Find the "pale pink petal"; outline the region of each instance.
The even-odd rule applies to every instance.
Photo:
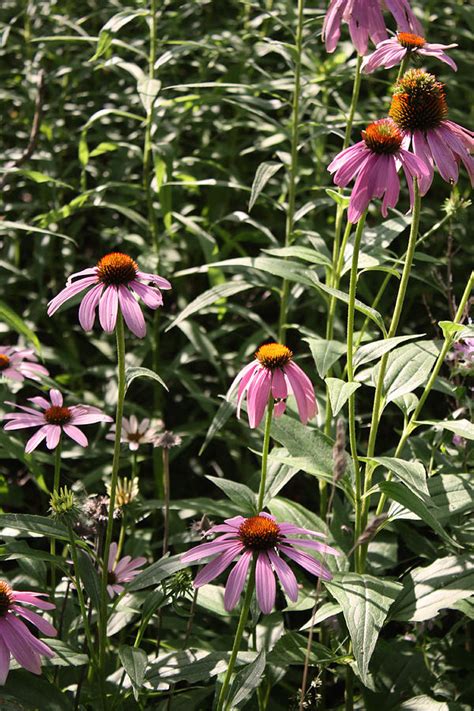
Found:
[[[132,333],[139,338],[144,338],[146,334],[146,326],[143,314],[139,305],[127,287],[121,284],[118,288],[119,291],[118,296],[121,310],[126,324]]]
[[[166,290],[173,288],[171,284],[167,279],[158,275],[144,272],[138,271],[136,275],[138,279],[156,284],[160,288]]]
[[[267,553],[263,551],[258,554],[256,566],[255,577],[257,600],[260,608],[264,614],[269,614],[274,607],[276,594],[276,585],[274,575]]]
[[[60,391],[56,389],[51,389],[49,392],[50,397],[52,405],[55,406],[62,407],[63,405],[63,397]]]
[[[46,444],[47,448],[51,450],[56,448],[60,440],[61,434],[61,427],[58,425],[47,425],[42,429],[46,429],[47,435],[46,440]]]
[[[35,396],[37,397],[28,398],[28,401],[31,402],[41,408],[45,410],[51,407],[51,402],[50,402],[43,397],[39,396]],[[29,411],[34,412],[35,412],[32,408],[28,408]]]
[[[74,278],[79,277],[89,276],[93,275],[97,275],[97,266],[93,267],[86,268],[78,272],[71,274],[67,280],[67,285],[71,284]]]
[[[276,368],[272,374],[272,394],[273,398],[278,399],[285,399],[288,395],[288,387],[283,372],[280,368]]]
[[[83,298],[80,305],[78,315],[81,327],[86,331],[92,330],[95,320],[95,311],[104,287],[105,286],[101,283],[92,288]]]
[[[72,284],[66,287],[55,297],[49,302],[47,312],[48,316],[52,316],[62,304],[93,284],[94,284],[98,281],[95,277],[88,277]]]
[[[286,410],[286,400],[282,400],[277,402],[274,405],[273,415],[277,418],[284,414]]]
[[[296,578],[289,565],[272,550],[268,550],[267,553],[283,588],[291,601],[296,602],[298,598],[298,587]]]
[[[163,297],[158,289],[142,284],[136,280],[134,280],[129,285],[132,289],[144,302],[150,309],[155,309],[163,305]]]
[[[224,598],[224,606],[227,611],[232,610],[238,602],[244,586],[247,575],[250,562],[252,558],[252,551],[245,551],[230,573],[226,584]]]
[[[43,634],[53,637],[57,636],[57,630],[46,620],[42,616],[35,612],[17,605],[14,605],[12,609],[14,609],[18,614],[26,619],[36,626]]]
[[[325,580],[331,580],[332,578],[330,571],[312,557],[304,552],[296,550],[290,546],[280,545],[279,550],[283,552],[302,567],[313,574]]]
[[[457,182],[459,175],[459,168],[453,154],[445,142],[442,132],[439,132],[435,129],[427,131],[426,138],[435,163],[443,179],[448,182]]]
[[[0,686],[3,686],[5,683],[9,672],[10,660],[10,653],[7,647],[6,643],[1,634],[1,624],[0,627]]]
[[[263,368],[249,385],[247,397],[247,404],[249,424],[252,429],[259,426],[269,399],[271,387],[271,371],[265,368]]]
[[[39,655],[32,649],[28,643],[30,637],[32,636],[27,627],[13,615],[8,615],[2,619],[2,635],[13,656],[22,667],[35,674],[39,675],[41,672],[41,664]]]
[[[56,606],[54,604],[42,599],[41,598],[47,595],[45,593],[41,593],[29,591],[21,591],[13,590],[12,593],[13,593],[15,602],[22,602],[33,605],[41,609],[46,610],[50,610],[55,609]]]
[[[194,587],[198,588],[208,583],[212,580],[217,577],[231,564],[235,557],[242,549],[242,543],[230,547],[210,562],[199,572],[194,581]]]
[[[47,434],[47,426],[45,425],[38,430],[27,442],[25,448],[25,453],[29,454],[46,438]]]
[[[99,320],[101,326],[105,332],[110,333],[114,331],[116,323],[118,307],[118,293],[116,285],[108,285],[103,292],[99,302]]]
[[[303,539],[295,538],[285,537],[284,541],[290,543],[294,546],[297,545],[304,547],[311,548],[320,552],[324,554],[329,554],[339,556],[340,552],[336,549],[328,545],[321,542]]]
[[[209,556],[218,553],[220,553],[235,546],[239,539],[233,537],[230,541],[231,534],[227,534],[224,541],[221,539],[225,537],[220,537],[214,541],[201,544],[188,551],[180,557],[184,563],[189,563]]]
[[[87,447],[88,443],[88,440],[86,436],[79,428],[75,426],[70,424],[65,424],[67,425],[63,425],[63,429],[66,435],[70,437],[74,441],[83,447]]]

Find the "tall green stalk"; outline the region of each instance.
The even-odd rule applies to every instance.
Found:
[[[54,473],[52,494],[54,494],[59,491],[60,480],[61,464],[62,442],[62,434],[55,450],[54,461]],[[53,560],[51,563],[51,595],[54,600],[56,585],[56,565]],[[56,554],[56,540],[51,537],[50,546],[50,554],[55,557]]]
[[[265,422],[263,447],[262,452],[261,473],[257,507],[257,514],[262,510],[265,493],[268,464],[268,459],[270,440],[271,427],[274,405],[274,400],[271,394],[267,406],[267,410]]]
[[[403,308],[415,250],[419,226],[421,210],[421,199],[416,178],[414,184],[414,200],[413,213],[410,234],[406,257],[390,327],[386,339],[395,337]],[[384,404],[383,387],[389,353],[385,353],[381,358],[375,392],[367,453],[368,460],[374,456],[377,436]],[[371,489],[374,466],[367,461],[365,477],[364,495]],[[370,496],[365,496],[362,513],[362,529],[366,527],[370,500]]]
[[[102,703],[106,708],[105,681],[105,662],[107,639],[107,594],[108,572],[107,567],[110,546],[112,538],[116,490],[119,470],[121,439],[121,427],[125,394],[125,342],[123,318],[120,309],[117,317],[116,332],[117,366],[118,389],[115,421],[116,425],[110,489],[110,500],[105,538],[102,554],[103,565],[102,572],[100,596],[99,627],[99,673],[101,685]]]
[[[69,536],[71,554],[73,562],[75,577],[74,581],[75,585],[80,609],[84,627],[84,631],[89,652],[90,657],[92,661],[92,665],[96,666],[96,658],[95,649],[90,628],[88,613],[86,608],[79,570],[78,555],[74,532],[70,520],[67,520],[67,525]]]
[[[361,240],[365,224],[367,211],[365,212],[359,221],[355,235],[350,276],[350,282],[347,324],[347,377],[348,383],[354,383],[354,369],[353,364],[354,344],[355,303],[357,284],[357,271]],[[349,425],[350,447],[354,469],[355,483],[355,542],[359,537],[361,533],[362,511],[362,486],[360,465],[357,448],[355,404],[355,393],[349,397],[348,405],[349,411]],[[356,571],[360,573],[357,551],[357,547],[355,551]]]
[[[153,109],[151,106],[147,115],[145,130],[145,138],[143,154],[143,185],[146,195],[149,227],[152,239],[153,248],[156,254],[159,255],[159,240],[158,225],[153,205],[152,177],[153,159],[151,134],[153,121]],[[157,25],[156,20],[157,4],[157,0],[151,0],[150,15],[150,42],[148,62],[148,77],[151,81],[155,79],[155,68],[157,49]]]
[[[300,106],[303,35],[304,0],[298,0],[297,13],[297,23],[295,45],[296,49],[295,68],[295,76],[293,96],[291,127],[291,158],[289,174],[288,205],[285,228],[285,247],[291,246],[294,238],[294,220],[296,200],[296,183],[298,171],[298,154],[299,132]],[[288,311],[289,281],[284,278],[281,293],[278,338],[281,343],[285,342],[287,311]]]

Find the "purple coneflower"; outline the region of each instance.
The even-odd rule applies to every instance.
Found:
[[[341,32],[341,22],[347,23],[352,41],[360,56],[367,53],[369,37],[375,45],[386,39],[387,35],[382,9],[384,6],[391,13],[397,24],[398,29],[404,32],[411,32],[422,33],[421,25],[415,16],[407,0],[331,0],[324,22],[322,35],[328,52],[333,52],[338,44]]]
[[[146,563],[146,558],[140,557],[133,559],[128,555],[116,562],[117,551],[118,547],[117,543],[113,542],[110,546],[107,569],[108,573],[108,579],[107,590],[111,598],[118,594],[122,593],[124,589],[123,583],[129,582],[135,578],[140,571],[138,569]]]
[[[49,376],[48,370],[37,362],[37,358],[32,349],[25,349],[9,346],[0,347],[0,374],[9,379],[20,382],[24,381],[25,377],[34,380],[40,380],[42,376]]]
[[[156,426],[150,426],[150,419],[146,418],[139,422],[135,415],[131,415],[129,419],[122,417],[121,438],[121,442],[128,443],[130,451],[137,451],[140,445],[145,444],[154,444],[156,439],[160,433],[163,424],[160,420]],[[116,425],[114,423],[105,438],[109,440],[115,440]]]
[[[9,420],[5,426],[5,430],[12,430],[35,427],[40,429],[28,440],[25,449],[25,453],[31,453],[45,438],[47,449],[55,449],[63,432],[80,445],[85,447],[89,444],[87,438],[77,426],[102,422],[109,422],[113,419],[106,415],[98,408],[85,405],[77,405],[69,407],[63,406],[63,397],[59,390],[51,389],[49,393],[50,401],[40,395],[27,400],[38,407],[40,411],[31,407],[21,406],[11,402],[6,403],[21,410],[22,412],[5,414],[4,419]]]
[[[457,64],[443,51],[459,46],[456,44],[444,45],[427,43],[424,37],[415,34],[402,32],[397,34],[397,36],[383,41],[378,44],[375,51],[364,59],[362,66],[362,70],[366,73],[371,73],[380,67],[389,69],[401,63],[408,53],[434,57],[447,64],[455,71],[457,71]]]
[[[95,267],[85,269],[70,276],[64,289],[48,303],[48,315],[52,316],[62,304],[87,288],[92,287],[82,300],[79,310],[79,321],[84,330],[92,330],[95,320],[95,308],[99,307],[99,320],[103,330],[109,333],[115,329],[119,306],[126,324],[133,334],[140,338],[146,336],[146,327],[143,314],[134,296],[140,297],[149,308],[155,309],[164,304],[160,289],[171,289],[171,283],[161,276],[140,271],[136,262],[128,255],[118,252],[113,252],[102,257]]]
[[[275,518],[267,513],[262,512],[257,516],[246,518],[239,516],[228,519],[222,524],[214,526],[208,530],[207,534],[224,533],[213,541],[199,545],[182,556],[182,562],[187,563],[195,562],[214,554],[219,554],[213,560],[205,565],[195,578],[194,586],[198,588],[210,582],[224,571],[233,561],[238,554],[242,555],[229,575],[225,589],[224,602],[225,610],[230,611],[235,607],[243,590],[251,560],[256,554],[256,565],[255,576],[257,599],[260,608],[265,615],[274,608],[276,594],[275,573],[289,599],[295,603],[298,598],[298,587],[296,578],[289,565],[280,555],[283,554],[311,573],[325,580],[331,580],[332,575],[326,567],[305,552],[297,550],[296,546],[309,548],[324,554],[339,555],[338,551],[323,543],[293,537],[298,534],[325,537],[323,534],[288,523],[277,523]]]
[[[474,147],[474,133],[447,119],[448,109],[444,87],[433,75],[418,69],[411,69],[405,73],[396,86],[389,114],[400,129],[412,144],[415,155],[423,160],[428,168],[428,174],[420,180],[420,193],[424,195],[432,184],[435,164],[443,179],[451,184],[456,183],[459,177],[459,163],[462,161],[470,177],[472,185],[474,182],[474,160],[470,153]]]
[[[386,218],[389,207],[394,207],[398,202],[400,190],[400,182],[397,170],[402,166],[407,180],[410,194],[410,204],[413,205],[413,180],[415,176],[421,180],[428,176],[428,169],[421,158],[406,150],[404,144],[409,142],[391,119],[385,118],[370,124],[362,133],[363,140],[339,153],[328,167],[329,172],[334,174],[333,181],[341,187],[346,187],[352,179],[356,179],[351,195],[347,219],[352,223],[357,223],[373,198],[383,198],[382,207],[382,215]]]
[[[58,634],[55,628],[34,611],[23,607],[23,604],[33,605],[43,610],[54,610],[55,605],[40,599],[46,594],[35,592],[25,592],[13,590],[6,581],[0,579],[0,685],[4,685],[9,672],[11,654],[22,667],[35,674],[41,674],[41,662],[40,655],[52,658],[55,654],[45,643],[34,636],[26,625],[19,617],[22,617],[40,630],[43,634],[54,637]]]
[[[286,399],[291,392],[295,397],[301,421],[305,424],[316,415],[318,410],[312,383],[303,370],[292,361],[293,353],[287,346],[277,343],[270,343],[260,347],[255,355],[255,360],[243,368],[237,375],[229,389],[227,397],[229,397],[238,383],[237,417],[240,417],[240,410],[243,399],[247,394],[247,406],[250,428],[258,427],[263,416],[270,394],[276,401],[274,412],[277,417],[286,410]]]

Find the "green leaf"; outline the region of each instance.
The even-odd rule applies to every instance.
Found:
[[[52,638],[48,638],[47,643],[55,653],[55,657],[48,661],[48,664],[55,666],[67,667],[74,666],[81,666],[87,664],[89,664],[90,660],[88,655],[73,649],[60,640]]]
[[[177,651],[159,657],[157,663],[150,665],[145,678],[155,687],[164,681],[168,683],[176,683],[180,681],[186,681],[191,684],[204,680],[208,681],[212,677],[226,671],[230,657],[230,652],[219,651],[215,652],[210,651],[192,648],[184,651]],[[256,652],[239,652],[236,661],[236,666],[253,662],[256,656]]]
[[[241,272],[249,268],[271,274],[271,275],[308,286],[313,286],[313,282],[311,278],[312,273],[308,270],[300,263],[288,260],[279,259],[268,257],[243,257],[214,262],[199,267],[181,271],[174,275],[175,277],[198,273],[204,273],[213,268],[237,268]]]
[[[443,333],[444,338],[446,341],[454,339],[457,334],[461,332],[465,329],[465,325],[452,322],[453,321],[441,321],[437,324],[441,329]]]
[[[119,31],[123,27],[138,17],[145,17],[149,15],[149,11],[145,9],[131,11],[128,9],[117,13],[110,18],[103,27],[101,31],[107,31],[115,33]]]
[[[333,482],[333,442],[318,429],[314,429],[304,425],[297,420],[284,415],[277,419],[273,419],[272,423],[271,432],[273,439],[286,448],[290,456],[283,458],[279,452],[272,456],[273,461],[279,461],[329,482]],[[341,484],[348,483],[349,477],[343,477]],[[351,472],[351,468],[348,462],[347,472]]]
[[[178,571],[186,567],[182,562],[180,554],[173,556],[165,557],[149,566],[144,570],[127,585],[127,590],[131,592],[144,589],[145,587],[155,586]]]
[[[97,44],[96,50],[94,54],[89,61],[93,62],[100,58],[104,54],[107,52],[111,45],[113,39],[111,33],[103,29],[100,31]]]
[[[418,424],[428,424],[433,426],[436,428],[445,429],[454,433],[466,439],[474,440],[474,424],[466,419],[457,419],[459,420],[445,421],[440,421],[436,422],[432,421],[424,421],[416,423]]]
[[[331,404],[331,408],[334,416],[337,415],[344,406],[353,393],[361,386],[361,383],[351,382],[346,382],[337,378],[327,377],[325,381],[328,387],[328,391]]]
[[[228,702],[231,708],[235,708],[237,705],[250,698],[252,694],[258,687],[265,671],[266,659],[265,650],[262,650],[255,661],[245,667],[236,674],[229,693]]]
[[[168,391],[168,388],[164,382],[158,374],[148,368],[131,366],[125,369],[126,391],[135,379],[140,377],[147,378],[154,380],[158,382]]]
[[[10,458],[23,462],[29,471],[33,474],[35,482],[39,489],[46,494],[50,493],[44,477],[44,472],[37,462],[33,454],[25,454],[24,446],[19,442],[10,437],[8,433],[0,429],[0,449],[7,453]]]
[[[389,355],[383,385],[383,390],[386,404],[404,395],[410,393],[426,381],[439,354],[439,350],[433,342],[429,341],[419,342],[419,343],[402,346]],[[377,381],[380,364],[374,368],[373,381]]]
[[[378,488],[391,499],[399,503],[414,513],[435,531],[444,540],[454,546],[460,547],[445,531],[441,524],[440,524],[436,515],[436,510],[431,511],[419,496],[402,484],[395,482],[384,481],[379,483]]]
[[[402,579],[403,589],[391,611],[391,618],[396,620],[418,622],[434,618],[441,609],[450,608],[459,601],[471,597],[474,586],[474,553],[465,555],[444,557],[437,560],[428,566],[416,568]]]
[[[184,308],[179,315],[166,329],[166,332],[178,325],[190,316],[203,310],[220,300],[249,289],[254,286],[250,284],[242,281],[231,281],[213,287],[200,295]]]
[[[58,237],[64,240],[72,243],[77,246],[77,242],[72,238],[62,233],[36,227],[19,222],[4,220],[0,220],[0,232],[5,232],[12,230],[17,230],[55,237]]]
[[[0,317],[8,326],[19,334],[24,335],[34,346],[37,351],[40,352],[41,348],[40,342],[36,335],[27,325],[20,316],[19,316],[6,304],[2,301],[0,301]]]
[[[151,79],[147,77],[143,77],[138,80],[137,87],[138,94],[148,116],[152,112],[153,106],[160,91],[161,87],[161,82],[156,79]]]
[[[361,680],[365,685],[368,681],[368,667],[381,629],[386,619],[391,606],[399,594],[402,586],[398,583],[367,575],[362,575],[355,573],[336,573],[332,581],[324,583],[327,588],[340,605],[352,640],[353,650]]]
[[[474,510],[474,479],[470,473],[454,473],[452,474],[440,474],[431,477],[428,481],[428,486],[432,504],[437,510],[437,516],[438,520],[443,521],[455,516]]]
[[[294,246],[290,247],[276,248],[264,249],[263,251],[270,256],[288,258],[298,258],[304,261],[329,267],[332,266],[331,260],[324,254],[308,247],[298,246]]]
[[[354,369],[370,361],[379,359],[386,353],[392,350],[402,343],[406,341],[421,337],[426,334],[414,334],[412,335],[400,336],[376,341],[360,346],[357,350],[354,356]]]
[[[91,151],[89,156],[90,158],[99,156],[109,152],[113,152],[117,150],[119,146],[115,143],[107,142],[100,142],[96,147],[96,148]]]
[[[275,516],[278,521],[292,523],[298,526],[326,533],[327,529],[322,519],[312,512],[307,509],[302,505],[281,497],[276,497],[270,502],[269,506],[271,513]]]
[[[218,410],[211,423],[208,430],[204,441],[199,452],[200,457],[216,434],[218,432],[219,432],[226,423],[234,411],[235,407],[234,403],[225,399],[220,405]]]
[[[283,163],[269,162],[264,162],[259,165],[256,171],[255,177],[252,185],[249,203],[249,212],[251,211],[258,197],[271,177],[277,173],[283,166]]]
[[[465,599],[464,599],[452,604],[451,608],[459,611],[466,615],[469,619],[474,620],[474,597],[470,597]]]
[[[337,603],[327,602],[320,606],[316,613],[300,628],[300,632],[315,626],[329,618],[338,615],[342,610],[341,606]]]
[[[281,637],[267,657],[268,663],[285,668],[289,665],[304,665],[307,653],[307,638],[304,636],[295,632],[288,632]],[[327,666],[335,661],[342,661],[337,655],[320,643],[313,642],[310,650],[309,661],[310,665],[318,665]]]
[[[78,551],[78,559],[79,575],[81,580],[93,606],[98,611],[100,608],[100,602],[101,598],[100,587],[100,579],[99,574],[91,559],[90,555],[84,551]]]
[[[46,706],[48,711],[73,711],[73,704],[67,695],[55,685],[51,684],[43,677],[34,675],[30,672],[18,669],[14,674],[9,675],[5,692],[12,696],[15,701],[12,711],[22,711],[25,709],[28,711],[35,711]],[[19,706],[20,701],[22,705]]]
[[[121,645],[118,651],[121,662],[133,685],[135,698],[138,699],[138,691],[143,684],[145,676],[148,660],[147,655],[144,650],[126,645]]]
[[[212,476],[207,476],[205,477],[213,483],[224,492],[227,497],[241,508],[243,512],[252,513],[256,511],[257,496],[251,489],[243,484],[234,481]]]
[[[66,528],[61,524],[46,517],[26,514],[0,514],[0,528],[5,529],[14,529],[24,533],[33,534],[39,536],[44,536],[64,540],[69,540],[69,534]]]
[[[382,316],[379,312],[363,303],[359,299],[355,299],[354,308],[362,313],[375,323],[385,336],[386,331]],[[340,290],[328,286],[319,281],[318,277],[313,273],[308,273],[310,278],[312,281],[315,288],[336,298],[346,304],[349,304],[349,295]]]
[[[408,461],[399,458],[389,457],[374,457],[369,460],[384,467],[397,476],[402,482],[406,484],[409,489],[414,489],[424,495],[429,496],[425,466],[421,463]]]
[[[339,359],[339,358],[347,353],[347,344],[333,340],[329,340],[313,338],[305,338],[304,340],[309,344],[315,363],[317,371],[320,377],[324,378],[328,372]]]
[[[338,191],[334,190],[328,187],[325,191],[329,197],[333,199],[336,204],[341,205],[344,209],[348,207],[350,203],[350,197],[345,196]]]

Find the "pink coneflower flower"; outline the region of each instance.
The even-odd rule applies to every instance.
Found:
[[[27,378],[38,381],[44,376],[49,376],[48,370],[37,362],[37,358],[32,349],[25,349],[9,346],[0,346],[0,374],[9,379],[20,382]]]
[[[445,45],[427,43],[424,37],[410,33],[398,33],[397,36],[383,41],[378,44],[375,51],[364,59],[362,66],[362,70],[366,73],[371,73],[380,67],[389,69],[401,63],[408,53],[427,56],[432,56],[447,64],[455,71],[457,71],[457,64],[443,51],[459,46],[456,44]]]
[[[424,195],[432,184],[435,164],[443,179],[451,184],[456,183],[459,177],[459,163],[462,161],[470,177],[472,185],[474,182],[474,160],[470,153],[474,148],[474,133],[447,119],[448,107],[443,84],[437,81],[436,77],[422,70],[412,69],[405,73],[396,86],[389,114],[400,129],[408,137],[408,145],[412,142],[414,154],[423,160],[428,168],[428,173],[420,182],[420,192]]]
[[[422,35],[422,27],[412,11],[408,0],[331,0],[324,22],[322,36],[328,52],[333,52],[338,44],[341,32],[341,22],[347,23],[352,41],[360,56],[367,53],[369,37],[375,45],[386,39],[387,35],[382,9],[386,7],[396,21],[398,29],[404,32],[415,32]]]
[[[291,392],[295,397],[301,421],[305,424],[316,415],[318,411],[312,383],[303,370],[292,361],[293,352],[283,344],[271,343],[260,347],[255,355],[255,360],[243,368],[237,375],[229,389],[227,397],[229,398],[238,383],[237,417],[240,418],[240,410],[243,399],[247,394],[247,406],[250,428],[257,428],[261,421],[271,393],[276,402],[274,412],[277,417],[286,410],[286,399]]]
[[[53,626],[34,611],[23,607],[24,604],[32,605],[44,610],[54,610],[55,605],[40,599],[46,594],[35,592],[25,592],[13,590],[6,581],[0,579],[0,685],[4,685],[9,672],[10,662],[10,655],[12,655],[20,665],[29,671],[37,675],[41,673],[41,662],[40,655],[52,658],[55,654],[45,643],[34,636],[26,625],[19,617],[23,618],[36,627],[45,635],[54,637],[58,634]]]
[[[48,315],[52,316],[62,304],[87,288],[92,287],[83,298],[79,310],[79,320],[83,329],[87,331],[92,329],[95,321],[95,310],[98,305],[100,326],[108,333],[112,332],[115,328],[119,306],[126,324],[132,333],[142,339],[146,334],[146,327],[143,314],[133,294],[141,298],[149,308],[156,309],[164,304],[160,289],[171,289],[171,283],[161,276],[140,271],[136,262],[128,255],[118,252],[113,252],[101,258],[95,267],[85,269],[70,276],[64,289],[48,303]]]
[[[108,579],[107,590],[111,598],[118,594],[122,593],[124,589],[123,583],[129,582],[135,578],[140,571],[138,569],[146,563],[146,558],[140,557],[133,559],[128,555],[117,561],[116,560],[118,545],[114,542],[110,545],[107,569],[108,573]]]
[[[225,609],[229,611],[235,607],[243,590],[251,560],[256,554],[256,588],[258,604],[263,613],[269,613],[274,606],[276,594],[275,573],[290,600],[296,603],[298,596],[298,587],[296,578],[289,565],[281,556],[283,554],[311,573],[325,580],[331,580],[332,575],[326,567],[305,552],[297,550],[296,546],[312,549],[324,554],[339,555],[338,551],[323,543],[293,537],[298,534],[325,537],[323,534],[288,523],[277,523],[275,518],[267,513],[262,512],[257,516],[246,518],[238,516],[228,519],[222,524],[210,528],[206,534],[224,533],[213,541],[201,544],[184,554],[181,559],[185,563],[190,563],[212,555],[218,554],[212,561],[206,564],[196,577],[193,585],[198,588],[208,583],[222,573],[233,561],[237,555],[242,554],[229,576],[225,590],[224,601]]]
[[[49,393],[50,401],[40,395],[27,400],[38,407],[40,411],[31,407],[21,406],[11,402],[6,403],[22,410],[18,413],[9,413],[4,416],[4,420],[9,420],[5,426],[5,430],[14,430],[34,427],[39,429],[28,441],[25,448],[25,453],[31,453],[45,438],[47,449],[55,449],[59,442],[62,431],[78,444],[85,447],[89,444],[87,438],[77,426],[102,422],[109,422],[113,419],[106,415],[98,408],[85,405],[77,405],[69,407],[63,406],[63,397],[59,390],[51,389]]]
[[[389,207],[394,207],[398,202],[400,190],[400,182],[397,170],[402,166],[408,183],[411,207],[413,202],[413,177],[424,178],[428,175],[428,168],[422,160],[403,148],[404,136],[392,120],[385,118],[370,124],[362,134],[363,140],[339,153],[328,167],[329,172],[334,174],[333,181],[341,187],[346,187],[352,179],[356,179],[351,195],[347,219],[352,223],[357,223],[373,198],[382,198],[382,216],[387,217]]]
[[[121,442],[128,443],[130,451],[137,451],[140,445],[147,444],[154,444],[156,439],[160,433],[163,423],[161,420],[154,426],[150,426],[150,419],[146,418],[139,422],[135,415],[131,415],[129,419],[122,417]],[[106,437],[107,440],[115,440],[116,425],[114,423]]]

